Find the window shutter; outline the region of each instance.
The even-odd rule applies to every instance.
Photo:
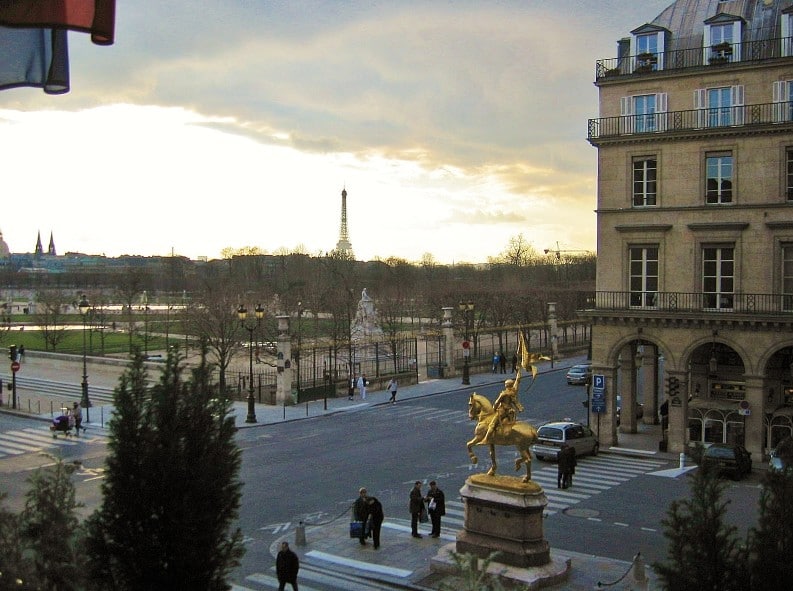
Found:
[[[657,122],[656,129],[662,132],[667,130],[667,123],[668,95],[667,93],[658,93],[656,96],[656,116]]]
[[[706,89],[696,89],[694,92],[694,109],[697,110],[697,127],[702,128],[706,126],[707,118],[706,110],[707,104],[707,96]]]
[[[620,102],[621,126],[621,133],[634,133],[633,105],[633,97],[628,96],[626,97],[621,97]]]
[[[731,100],[732,110],[734,115],[733,120],[734,125],[744,125],[744,85],[736,85],[731,87]]]
[[[785,114],[787,113],[789,105],[787,99],[788,82],[784,81],[774,81],[772,85],[773,111],[774,122],[777,123],[782,122],[786,120]]]
[[[665,35],[662,31],[657,34],[657,45],[658,51],[657,56],[657,70],[663,70],[664,68],[665,40]]]
[[[791,44],[789,38],[791,34],[791,14],[783,14],[781,17],[781,55],[784,57],[791,55]]]

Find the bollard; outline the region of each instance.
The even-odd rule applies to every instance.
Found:
[[[679,468],[681,468],[681,469],[685,467],[685,453],[683,452],[682,451],[679,455]]]
[[[638,552],[634,560],[633,578],[637,583],[641,583],[646,581],[645,565],[642,556]]]
[[[296,546],[306,546],[305,525],[301,520],[295,530],[295,542]]]

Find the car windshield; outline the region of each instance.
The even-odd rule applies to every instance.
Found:
[[[571,368],[569,373],[576,374],[582,374],[586,373],[586,369],[584,368],[580,368],[574,367],[572,368]]]
[[[547,427],[543,426],[538,431],[538,437],[548,439],[559,441],[563,441],[563,430],[559,428],[555,427]]]
[[[723,447],[710,447],[706,452],[706,456],[717,458],[733,458],[734,456],[733,450],[731,448]]]

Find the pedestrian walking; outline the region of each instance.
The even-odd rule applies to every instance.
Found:
[[[75,401],[72,408],[71,413],[73,420],[76,435],[79,436],[82,422],[82,415],[80,405],[80,403]]]
[[[430,488],[425,499],[427,502],[427,508],[432,526],[431,533],[431,537],[436,538],[440,537],[441,523],[441,518],[445,513],[445,497],[443,491],[437,487],[437,483],[434,480],[429,483]]]
[[[350,378],[349,385],[348,394],[348,398],[349,400],[353,400],[354,396],[354,392],[356,383],[356,379],[354,375]]]
[[[384,520],[384,514],[382,505],[376,497],[368,496],[366,502],[367,506],[368,518],[371,524],[370,529],[371,537],[372,535],[374,549],[378,549],[380,546],[380,536],[382,524]]]
[[[516,373],[517,371],[517,367],[518,359],[517,354],[513,354],[512,361],[512,373]]]
[[[506,358],[502,351],[499,354],[499,363],[500,369],[502,374],[507,372],[506,371]]]
[[[409,510],[411,515],[411,527],[412,537],[416,538],[420,538],[424,537],[418,532],[418,527],[422,512],[426,511],[425,510],[421,486],[421,481],[416,481],[413,488],[410,492]]]
[[[392,378],[388,384],[387,389],[390,393],[390,397],[389,401],[393,404],[395,404],[396,400],[398,385],[396,378]]]
[[[20,362],[24,361],[25,355],[25,348],[24,344],[21,344],[18,351],[19,355],[19,360]]]
[[[361,521],[361,527],[359,541],[360,545],[366,545],[366,524],[368,516],[368,509],[367,500],[368,500],[366,488],[362,487],[359,490],[359,496],[353,504],[353,517],[355,521]]]
[[[367,383],[365,374],[362,374],[358,379],[357,386],[361,395],[361,399],[364,400],[366,399],[366,389]]]
[[[499,356],[496,352],[493,357],[492,366],[492,372],[493,374],[497,373],[498,368],[499,364]]]
[[[290,583],[293,591],[298,591],[297,577],[299,569],[299,558],[289,547],[288,542],[283,541],[276,558],[276,573],[279,584],[278,591],[284,591],[286,583]]]

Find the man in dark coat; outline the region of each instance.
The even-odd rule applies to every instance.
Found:
[[[380,545],[380,537],[381,527],[384,520],[384,514],[382,505],[376,497],[369,496],[366,501],[368,514],[371,521],[371,534],[373,539],[374,549],[378,549]]]
[[[293,591],[298,591],[297,578],[299,567],[299,558],[289,547],[288,542],[283,541],[281,545],[281,548],[277,555],[276,562],[276,571],[279,584],[278,591],[284,591],[286,583],[290,583]]]
[[[413,488],[410,493],[409,511],[411,515],[411,523],[412,537],[421,539],[422,535],[418,533],[418,525],[422,511],[424,510],[423,498],[421,490],[421,481],[416,481]]]
[[[367,490],[363,487],[359,489],[359,498],[353,503],[353,512],[354,520],[362,523],[361,531],[359,541],[361,545],[367,545],[365,540],[366,536],[365,526],[368,516],[367,494]]]
[[[440,537],[441,522],[441,518],[445,513],[445,497],[443,491],[438,488],[435,481],[429,483],[430,489],[426,497],[429,515],[432,524],[431,537],[436,538]]]
[[[563,444],[557,455],[557,488],[565,488],[565,476],[568,469],[569,457],[567,453],[568,444]]]
[[[575,472],[575,466],[577,465],[575,449],[567,444],[564,444],[558,455],[558,481],[559,487],[565,489],[572,486],[572,477]]]

